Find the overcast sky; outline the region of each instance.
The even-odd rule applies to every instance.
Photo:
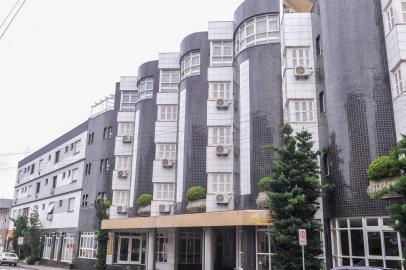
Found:
[[[12,198],[16,173],[17,161],[29,154],[11,155],[8,153],[33,152],[87,119],[90,112],[90,106],[100,98],[114,92],[114,84],[123,75],[136,75],[138,66],[144,62],[157,59],[159,52],[168,52],[179,51],[180,41],[188,34],[199,31],[207,31],[208,21],[223,20],[232,21],[234,11],[243,0],[47,0],[27,0],[25,4],[9,29],[0,41],[0,132],[0,197]],[[17,0],[0,0],[0,23],[1,23]]]

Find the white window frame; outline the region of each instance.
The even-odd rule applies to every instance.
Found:
[[[158,112],[157,121],[177,121],[177,111],[178,109],[176,104],[168,104],[163,105],[158,105]]]
[[[132,167],[132,156],[116,156],[115,170],[122,171],[130,171]]]
[[[133,135],[134,131],[134,123],[130,122],[118,122],[118,132],[117,136],[129,136]]]
[[[239,27],[236,32],[235,45],[235,55],[247,48],[256,45],[270,43],[274,43],[279,41],[279,20],[277,15],[261,15],[250,19],[242,23]],[[258,24],[264,22],[265,20],[266,26],[266,31],[260,32],[257,28]]]
[[[97,233],[98,232],[82,232],[80,235],[79,256],[79,258],[94,259],[96,259],[98,246]]]
[[[168,143],[162,144],[164,143],[158,143],[160,144],[156,144],[156,160],[161,160],[165,159],[172,160],[176,160],[176,143]]]
[[[211,66],[228,66],[232,65],[233,61],[233,42],[231,41],[212,41],[210,44],[210,56]],[[216,48],[220,50],[220,54],[216,55],[215,56],[215,52]]]
[[[266,234],[269,234],[270,230],[270,228],[257,227],[256,230],[256,262],[257,268],[258,270],[259,258],[260,256],[264,256],[268,257],[269,264],[269,268],[267,269],[271,270],[272,268],[272,255],[275,255],[275,253],[272,253],[271,248],[271,240],[269,236]],[[268,246],[269,252],[267,253],[259,252],[258,245],[259,244],[258,235],[260,233],[265,233],[266,236],[268,240]]]
[[[208,133],[209,137],[208,138],[208,142],[209,146],[213,146],[224,145],[231,146],[232,144],[232,139],[233,135],[232,128],[231,126],[209,126],[208,129]]]
[[[160,92],[167,92],[178,91],[178,89],[180,81],[180,70],[161,70],[160,75]],[[168,81],[164,81],[165,76],[166,78],[167,76],[169,80]]]
[[[52,248],[53,240],[52,236],[48,235],[45,236],[44,244],[43,255],[42,257],[45,259],[51,259],[51,252]]]
[[[79,180],[79,168],[74,168],[73,170],[72,168],[72,172],[71,176],[72,176],[71,182],[75,182]]]
[[[113,190],[113,205],[115,205],[124,206],[129,204],[129,191],[127,190]]]
[[[68,212],[74,212],[75,208],[75,197],[72,197],[68,199]]]
[[[135,111],[137,100],[138,102],[138,91],[134,91],[124,90],[126,91],[121,91],[121,96],[120,111]]]
[[[406,1],[401,1],[400,3],[402,15],[402,19],[403,23],[406,23]]]
[[[157,233],[156,236],[156,262],[159,263],[168,263],[168,253],[169,241],[169,237],[168,233]]]
[[[61,261],[64,262],[72,262],[73,254],[74,241],[74,237],[72,234],[68,233],[65,235],[64,236],[62,242],[62,246]]]
[[[189,240],[192,241],[193,245],[192,250],[193,251],[189,252],[188,248],[184,251],[183,252],[180,248],[181,259],[179,260],[179,264],[200,264],[202,263],[202,259],[203,251],[202,252],[203,246],[203,238],[201,233],[199,232],[183,232],[185,233],[181,233],[180,238],[181,236],[181,241],[184,240],[186,241],[186,245],[188,245]],[[196,240],[200,239],[200,252],[196,251]],[[187,261],[189,256],[190,254],[192,258],[192,262]],[[183,254],[186,259],[186,261],[182,261],[182,256]]]
[[[388,25],[388,32],[389,32],[394,28],[395,24],[395,18],[394,14],[393,5],[391,5],[387,8],[386,13]]]
[[[175,187],[174,183],[154,183],[153,196],[154,200],[165,201],[173,201],[175,198]]]
[[[153,90],[154,82],[153,77],[146,77],[140,81],[138,85],[139,91],[139,100],[152,98],[153,96]]]
[[[396,97],[403,93],[404,89],[404,84],[403,79],[401,66],[399,66],[397,70],[395,70],[393,74],[394,80],[394,92],[395,97]]]
[[[200,51],[192,51],[184,56],[181,60],[181,79],[194,75],[196,75],[200,74]]]
[[[209,98],[213,100],[222,99],[228,100],[232,100],[232,83],[230,82],[209,82]]]
[[[310,54],[310,48],[306,47],[299,47],[295,48],[292,48],[290,49],[291,53],[292,67],[294,68],[298,66],[300,66],[311,67]]]
[[[209,183],[208,188],[209,193],[216,194],[232,194],[233,192],[233,180],[232,173],[208,173],[208,181]]]
[[[315,108],[315,104],[313,99],[297,99],[293,100],[290,100],[289,102],[287,114],[290,123],[311,123],[315,121],[315,117],[316,113]]]
[[[76,141],[75,140],[74,147],[74,155],[80,153],[80,145],[81,141],[80,139]]]

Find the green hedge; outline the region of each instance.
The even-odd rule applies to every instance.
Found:
[[[200,186],[193,186],[188,189],[186,193],[187,199],[189,201],[193,201],[202,199],[206,198],[206,192],[205,188],[204,188]]]
[[[377,180],[389,177],[400,175],[400,172],[399,161],[388,156],[382,156],[372,161],[368,169],[368,176],[369,180]]]
[[[138,198],[136,202],[137,205],[141,207],[143,207],[151,204],[152,199],[153,201],[153,196],[150,194],[141,194]]]

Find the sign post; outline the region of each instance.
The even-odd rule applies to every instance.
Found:
[[[17,245],[19,246],[19,259],[21,255],[21,247],[24,243],[24,237],[18,237]]]
[[[299,238],[299,244],[302,248],[302,264],[303,270],[305,270],[305,263],[304,248],[307,244],[307,234],[306,229],[300,229],[298,230]]]

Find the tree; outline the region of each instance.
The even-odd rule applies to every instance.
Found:
[[[30,256],[27,258],[27,262],[30,264],[40,260],[41,256],[42,246],[42,233],[41,224],[38,212],[35,208],[30,215],[29,220],[29,225],[24,233],[24,239],[27,247],[30,252]]]
[[[94,209],[95,207],[96,213],[96,217],[98,221],[98,229],[99,227],[97,239],[98,237],[98,245],[96,265],[96,269],[101,270],[105,269],[106,267],[107,246],[108,242],[108,230],[102,230],[101,227],[101,223],[103,219],[107,219],[108,215],[107,211],[110,207],[111,206],[111,202],[102,198],[98,198],[93,204]]]
[[[11,219],[14,223],[15,228],[12,239],[12,244],[14,251],[18,254],[20,259],[25,259],[29,254],[29,250],[26,245],[18,246],[18,238],[20,237],[24,237],[24,232],[27,230],[28,226],[28,217],[24,215],[20,215],[15,219]]]
[[[321,225],[314,219],[315,215],[319,208],[319,204],[317,201],[321,194],[322,186],[319,181],[318,152],[313,151],[313,145],[311,133],[306,130],[293,134],[293,130],[290,125],[286,124],[281,129],[283,142],[280,147],[276,147],[269,145],[265,148],[271,149],[277,154],[277,158],[273,162],[271,166],[271,176],[261,179],[259,183],[259,188],[267,192],[269,199],[271,214],[275,217],[270,233],[271,243],[276,254],[272,262],[277,270],[293,270],[302,268],[302,260],[301,249],[298,242],[298,229],[303,228],[307,230],[308,241],[305,250],[305,259],[306,269],[311,270],[320,270],[324,262],[318,256],[322,254],[322,250],[320,237]]]

